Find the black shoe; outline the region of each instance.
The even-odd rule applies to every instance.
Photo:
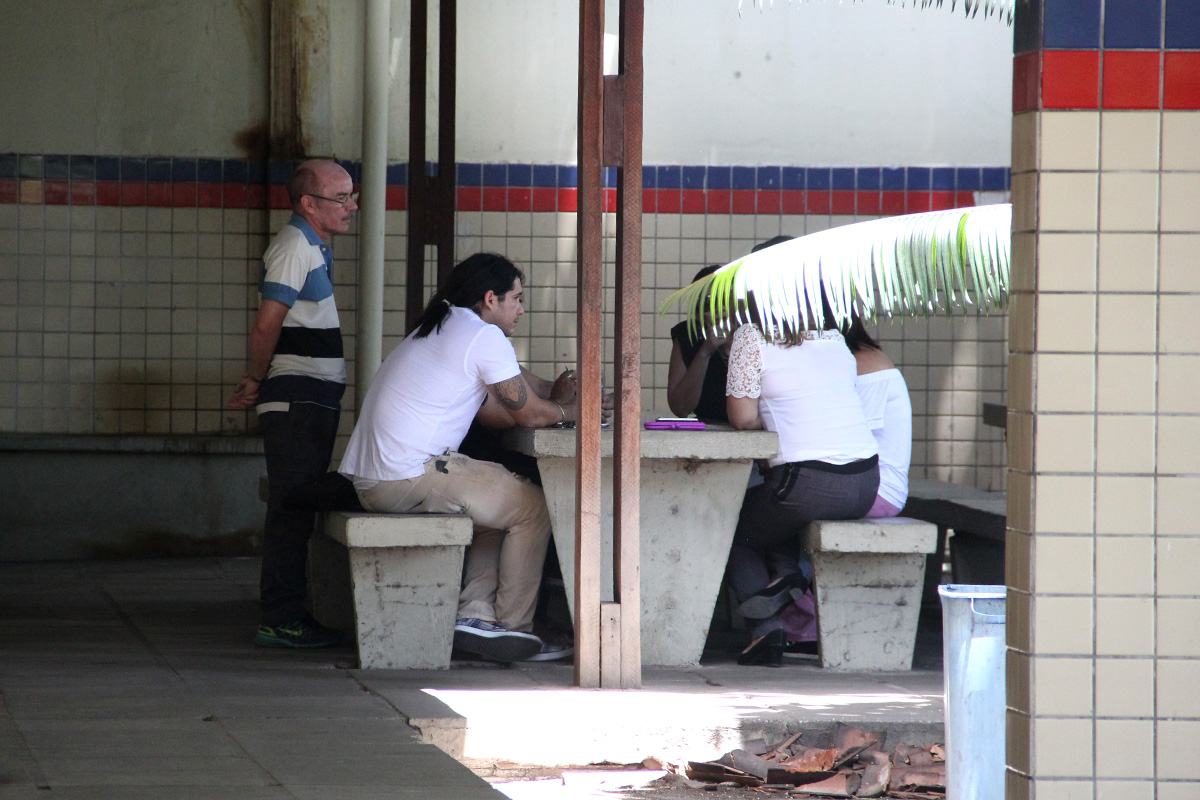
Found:
[[[766,619],[774,615],[790,603],[801,598],[809,586],[809,582],[800,571],[779,578],[750,597],[739,606],[738,613],[746,619]]]
[[[543,641],[533,634],[511,630],[497,623],[473,618],[458,618],[455,625],[453,643],[455,648],[496,661],[508,663],[527,660],[543,653]]]
[[[343,632],[325,627],[310,618],[275,626],[260,625],[254,640],[256,645],[267,647],[305,648],[308,649],[334,646],[340,643],[344,637]]]
[[[756,665],[776,667],[782,667],[784,650],[786,643],[786,633],[781,629],[776,629],[767,633],[755,640],[738,656],[737,661],[738,665]]]

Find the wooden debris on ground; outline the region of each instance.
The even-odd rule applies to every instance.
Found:
[[[686,775],[690,779],[700,781],[718,783],[732,782],[744,786],[756,787],[764,785],[765,781],[735,768],[713,762],[696,762],[688,761]]]
[[[744,749],[736,749],[725,754],[713,763],[735,768],[743,772],[765,781],[768,776],[768,771],[774,763]]]
[[[942,745],[922,747],[899,743],[890,752],[883,750],[885,735],[882,731],[868,731],[838,723],[833,732],[831,748],[810,747],[799,744],[803,733],[797,733],[774,745],[760,740],[748,741],[745,748],[734,750],[711,762],[688,762],[685,769],[687,778],[710,786],[735,784],[767,795],[812,798],[902,798],[906,800],[944,800],[946,788],[945,751]]]
[[[792,790],[793,794],[798,794],[823,797],[852,798],[856,796],[855,792],[859,787],[861,780],[857,772],[850,771],[842,771],[827,779],[819,782],[802,786]]]
[[[891,772],[891,764],[889,760],[882,763],[870,763],[866,765],[862,775],[862,780],[857,793],[857,797],[868,798],[874,798],[882,796],[888,789]]]

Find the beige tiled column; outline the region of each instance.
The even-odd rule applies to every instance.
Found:
[[[1124,110],[1036,110],[1015,114],[1013,143],[1014,293],[1010,321],[1008,608],[1008,798],[1071,800],[1090,798],[1181,800],[1200,797],[1200,628],[1200,306],[1200,111]]]

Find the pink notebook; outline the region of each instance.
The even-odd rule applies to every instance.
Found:
[[[680,419],[666,418],[661,418],[653,421],[649,421],[644,424],[645,429],[650,430],[704,430],[706,427],[705,423],[695,419],[679,418]]]

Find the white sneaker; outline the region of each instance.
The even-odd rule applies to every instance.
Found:
[[[473,618],[460,618],[456,620],[453,645],[458,649],[496,661],[507,662],[521,661],[540,654],[544,644],[541,639],[532,634],[510,630],[494,622]]]

